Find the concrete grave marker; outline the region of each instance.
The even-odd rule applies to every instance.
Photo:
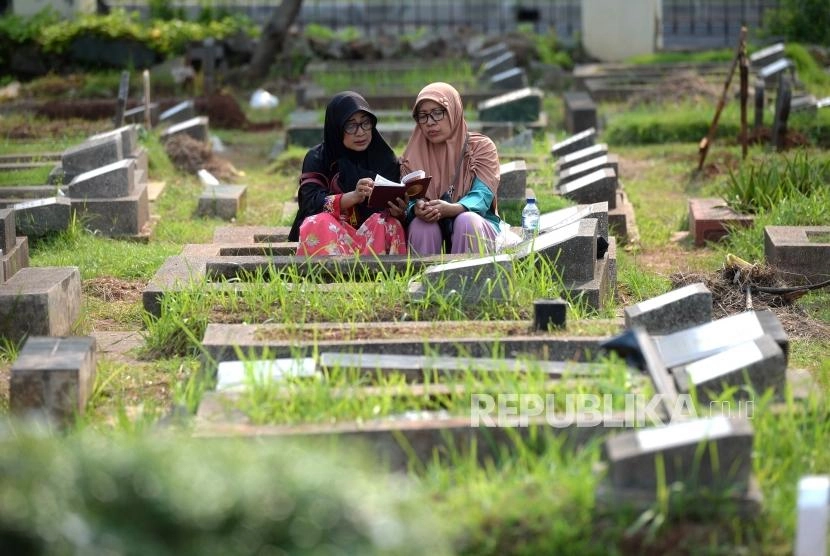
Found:
[[[668,368],[678,367],[718,353],[740,343],[757,339],[768,333],[779,345],[786,356],[788,352],[788,337],[777,317],[770,311],[746,311],[692,328],[663,336],[655,336],[654,341],[665,364]]]
[[[540,257],[540,264],[543,259],[548,261],[558,269],[562,281],[581,281],[594,279],[596,255],[597,251],[596,239],[597,235],[597,220],[587,218],[540,234],[536,238],[522,242],[517,249],[516,255],[520,258],[526,257],[533,253]]]
[[[198,116],[182,122],[176,123],[167,128],[162,134],[162,140],[165,141],[179,134],[185,134],[201,142],[208,142],[210,136],[208,123],[209,119],[205,116]]]
[[[648,299],[624,309],[626,327],[641,326],[650,334],[667,334],[706,323],[712,321],[712,312],[713,300],[711,291],[702,283],[697,283],[678,288],[658,296]]]
[[[601,168],[560,184],[558,188],[559,194],[580,204],[590,204],[602,202],[607,202],[609,210],[617,207],[617,195],[618,181],[616,171],[612,168]]]
[[[16,203],[13,205],[16,215],[16,227],[21,235],[31,237],[40,237],[52,232],[56,232],[68,229],[72,218],[71,202],[69,198],[62,196],[51,197]]]
[[[104,139],[120,135],[121,137],[122,151],[123,157],[131,157],[139,149],[138,134],[138,128],[137,124],[128,124],[113,130],[93,135],[88,140],[95,140]],[[95,169],[90,167],[90,170]]]
[[[434,290],[441,291],[445,296],[455,291],[465,303],[478,303],[486,299],[499,300],[510,300],[511,284],[513,269],[512,258],[508,255],[498,255],[462,260],[429,266],[424,272],[421,279],[421,292],[425,293]],[[414,293],[419,294],[417,289]]]
[[[597,127],[597,108],[594,101],[589,94],[583,91],[568,91],[563,94],[564,114],[565,127],[568,132],[572,133],[576,133]]]
[[[514,90],[528,87],[528,79],[524,69],[515,67],[493,75],[490,79],[489,83],[491,88],[497,90]]]
[[[491,58],[484,62],[481,67],[481,74],[489,79],[496,75],[516,67],[517,63],[516,57],[511,51],[506,51]]]
[[[554,166],[555,172],[558,176],[563,171],[577,165],[582,164],[594,158],[604,156],[608,154],[608,149],[607,144],[599,143],[562,156],[556,162]]]
[[[799,481],[797,496],[797,526],[794,550],[794,556],[826,556],[827,549],[828,518],[830,514],[830,476],[824,475],[803,476]]]
[[[498,195],[499,199],[510,200],[521,200],[525,199],[527,183],[527,163],[523,160],[516,160],[500,165],[500,182],[498,190]]]
[[[770,266],[775,267],[777,276],[788,284],[801,285],[818,283],[830,279],[830,226],[765,226],[764,231],[765,257]]]
[[[40,414],[62,425],[69,424],[76,415],[82,414],[94,386],[96,371],[95,339],[91,337],[66,337],[62,338],[31,336],[26,341],[11,369],[9,399],[11,412],[21,415]]]
[[[108,133],[96,138],[91,138],[78,145],[66,149],[61,156],[61,166],[66,177],[69,181],[77,175],[123,159],[124,155],[122,133]]]
[[[501,42],[479,50],[473,53],[471,57],[471,62],[474,67],[478,68],[487,61],[497,58],[507,53],[511,52],[507,44]]]
[[[562,171],[559,175],[558,187],[566,183],[588,175],[601,169],[609,168],[613,170],[615,175],[619,178],[619,161],[617,155],[611,154],[591,158],[582,163],[570,167]]]
[[[124,125],[124,115],[126,108],[127,100],[129,92],[129,71],[122,71],[120,79],[118,93],[116,104],[116,110],[114,120],[114,127],[118,128]]]
[[[187,121],[197,116],[195,109],[195,103],[191,100],[187,100],[179,103],[166,110],[159,115],[159,122],[166,124],[173,124]]]
[[[541,232],[549,231],[578,221],[584,218],[592,218],[597,220],[597,236],[602,237],[605,241],[609,241],[608,203],[604,201],[599,203],[584,204],[568,207],[555,211],[544,213],[540,216],[539,228]]]
[[[206,186],[198,201],[197,212],[200,216],[211,216],[229,220],[236,218],[240,213],[244,211],[246,204],[246,186],[242,185],[226,185]]]
[[[752,465],[753,431],[749,421],[745,419],[731,419],[724,416],[676,422],[661,426],[620,433],[609,438],[605,444],[609,467],[609,477],[613,487],[654,490],[658,484],[657,477],[663,475],[666,486],[679,481],[695,486],[720,488],[735,485],[745,487],[749,485]],[[656,466],[661,463],[664,467],[663,474],[657,472]],[[661,462],[655,461],[658,455],[662,456]],[[701,443],[705,444],[704,449],[699,448]]]
[[[792,94],[792,88],[789,80],[783,77],[780,79],[776,98],[775,111],[772,128],[771,145],[779,151],[784,149],[787,133]]]
[[[753,68],[761,68],[779,60],[784,57],[785,51],[785,44],[779,42],[752,53],[749,57],[749,62]]]
[[[510,92],[482,101],[478,106],[480,122],[534,122],[539,120],[542,108],[542,91],[537,88],[530,87]]]
[[[201,46],[188,49],[188,58],[192,61],[199,61],[203,77],[203,89],[205,95],[210,95],[214,93],[216,82],[216,74],[219,65],[224,62],[224,48],[222,44],[217,42],[215,38],[209,37],[203,40]]]
[[[21,269],[0,285],[0,335],[12,341],[17,341],[29,335],[64,336],[70,334],[72,326],[80,314],[81,300],[81,284],[80,273],[77,267],[29,267]]]
[[[312,378],[318,376],[315,359],[311,358],[279,358],[281,359],[242,361],[225,361],[218,363],[216,391],[241,390],[246,388],[250,379],[255,383],[264,383],[275,382],[290,378]]]
[[[740,389],[741,386],[750,386],[760,396],[770,387],[778,399],[783,398],[786,381],[786,359],[781,348],[771,336],[764,335],[759,338],[736,344],[715,354],[674,369],[673,373],[678,387],[678,391],[684,393],[696,390],[698,399],[705,402],[718,397],[726,387],[735,386],[739,387],[734,399],[744,399],[749,397],[749,393]]]
[[[597,133],[595,128],[590,128],[570,136],[559,142],[553,144],[551,148],[551,154],[555,159],[591,146],[595,144],[596,137]]]
[[[77,175],[68,185],[67,192],[70,198],[113,198],[126,197],[134,190],[135,182],[136,161],[130,157]]]
[[[0,248],[5,255],[14,249],[16,242],[15,217],[14,208],[4,208],[0,210]]]

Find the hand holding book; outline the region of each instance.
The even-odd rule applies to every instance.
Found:
[[[424,170],[419,170],[406,175],[402,178],[400,183],[392,181],[378,174],[375,178],[372,192],[368,200],[368,205],[370,208],[381,209],[388,208],[387,202],[395,202],[396,199],[416,199],[424,196],[431,181],[431,176],[426,176]]]

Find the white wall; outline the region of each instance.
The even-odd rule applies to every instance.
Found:
[[[77,13],[94,13],[96,9],[96,0],[13,0],[11,13],[25,17],[30,17],[36,14],[48,6],[63,17],[70,17]]]
[[[659,21],[661,17],[661,0],[582,0],[581,6],[582,18],[582,44],[590,55],[604,62],[622,61],[633,55],[653,53],[658,48],[659,32]]]

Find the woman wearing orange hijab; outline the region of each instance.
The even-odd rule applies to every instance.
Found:
[[[444,242],[449,242],[449,253],[489,253],[495,251],[495,242],[501,222],[497,212],[497,194],[500,177],[500,167],[497,150],[492,140],[483,134],[468,131],[460,95],[456,89],[447,83],[437,82],[425,86],[418,95],[412,111],[416,126],[401,159],[402,173],[423,169],[432,180],[424,198],[410,203],[407,210],[408,242],[411,251],[420,255],[440,253]]]

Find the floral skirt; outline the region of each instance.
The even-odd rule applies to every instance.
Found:
[[[356,231],[352,226],[337,219],[332,213],[324,212],[306,218],[301,225],[298,251],[298,255],[314,256],[323,255],[333,255],[406,254],[406,242],[404,230],[400,221],[383,213],[372,214]]]

